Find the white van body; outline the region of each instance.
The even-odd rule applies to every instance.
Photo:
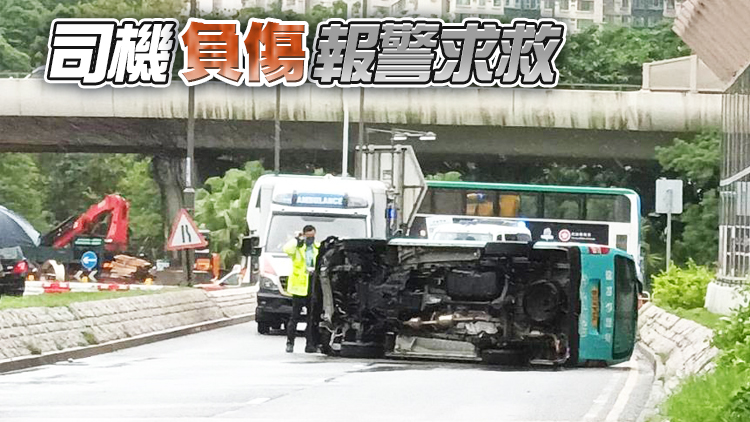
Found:
[[[493,242],[516,241],[531,241],[531,231],[522,223],[511,221],[495,224],[474,224],[470,223],[466,224],[443,224],[436,227],[430,233],[429,239],[437,241],[460,241],[465,240],[470,241]]]

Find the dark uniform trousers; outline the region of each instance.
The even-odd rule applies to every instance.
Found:
[[[289,320],[287,324],[287,342],[293,342],[295,338],[297,330],[297,324],[302,318],[301,313],[303,306],[307,311],[305,336],[307,347],[317,347],[318,335],[318,322],[320,315],[320,286],[314,286],[315,279],[314,274],[310,273],[308,283],[308,292],[307,296],[302,296],[292,295],[292,312]],[[314,291],[315,297],[312,296]]]

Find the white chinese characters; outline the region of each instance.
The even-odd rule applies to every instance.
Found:
[[[178,23],[175,19],[145,19],[139,22],[132,19],[124,19],[119,22],[113,19],[86,20],[82,19],[55,19],[50,30],[49,50],[45,80],[52,83],[66,83],[77,82],[79,86],[86,88],[97,88],[105,85],[120,86],[168,86],[171,80],[171,73],[174,56]]]

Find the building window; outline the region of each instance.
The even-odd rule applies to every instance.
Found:
[[[592,26],[594,25],[594,21],[590,19],[579,19],[578,22],[578,29],[582,30]]]
[[[579,0],[578,3],[578,10],[581,11],[593,11],[594,7],[594,1],[592,0]]]
[[[630,17],[628,16],[623,16],[622,19],[622,23],[627,25],[628,24],[630,23]]]
[[[502,7],[503,3],[502,0],[493,0],[493,6],[496,7]]]
[[[470,4],[470,0],[457,0],[457,5],[464,6],[468,6]]]
[[[560,9],[563,10],[568,10],[569,8],[569,0],[560,0]]]
[[[554,4],[553,0],[544,0],[544,8],[548,10],[552,10],[554,8]]]
[[[505,5],[506,7],[510,7],[511,3],[510,5],[510,0],[505,0]]]
[[[622,0],[621,4],[621,8],[626,9],[629,7],[629,0]]]

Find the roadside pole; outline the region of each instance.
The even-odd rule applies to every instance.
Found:
[[[194,160],[194,142],[195,120],[195,93],[194,86],[189,86],[188,111],[187,136],[187,153],[185,165],[185,187],[183,191],[183,201],[188,213],[192,216],[194,209],[194,203],[195,193],[192,181],[192,168]],[[187,286],[193,286],[194,250],[188,248],[184,253],[184,264]],[[197,0],[190,0],[190,18],[195,17],[197,8]]]
[[[281,98],[280,83],[276,87],[276,102],[274,120],[275,133],[274,140],[274,172],[277,176],[280,171],[280,135],[281,131],[280,124],[280,96]]]
[[[348,177],[348,160],[349,138],[349,117],[348,102],[346,96],[346,91],[342,89],[342,96],[344,112],[344,119],[342,141],[342,177]]]
[[[670,267],[671,261],[671,249],[672,227],[672,214],[671,203],[673,195],[672,189],[668,189],[667,192],[668,199],[670,206],[667,212],[667,226],[666,257],[666,270],[668,271]]]
[[[360,86],[359,109],[359,128],[358,147],[355,162],[355,169],[360,169],[358,173],[357,178],[364,179],[363,174],[362,166],[363,160],[363,150],[365,142],[364,110],[364,88]]]

